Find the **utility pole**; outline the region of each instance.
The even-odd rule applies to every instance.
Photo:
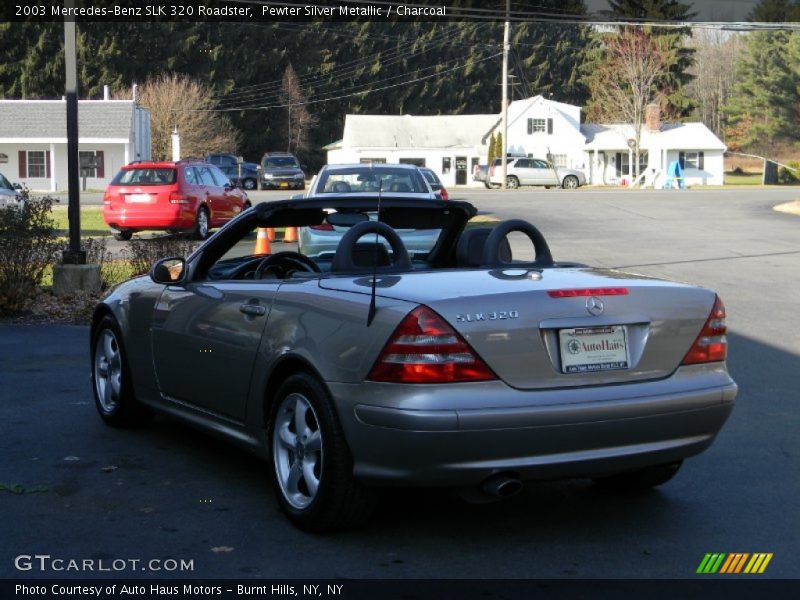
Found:
[[[501,169],[502,175],[501,189],[507,189],[507,155],[508,133],[508,64],[510,25],[509,21],[510,11],[510,0],[506,0],[506,19],[504,25],[503,54],[502,77],[502,143]]]
[[[64,0],[64,7],[68,9],[64,19],[65,79],[65,91],[67,143],[69,249],[62,252],[62,261],[53,266],[53,295],[58,296],[66,296],[79,291],[97,292],[101,286],[100,267],[96,264],[86,264],[86,251],[81,248],[80,227],[78,105],[76,43],[76,22],[74,14],[75,0]]]
[[[65,16],[64,24],[65,46],[65,83],[67,147],[68,197],[69,250],[63,252],[63,262],[67,264],[84,264],[86,260],[86,252],[81,250],[80,239],[79,173],[78,132],[78,103],[76,53],[76,22],[74,16]],[[64,6],[69,9],[74,7],[74,0],[65,0]]]

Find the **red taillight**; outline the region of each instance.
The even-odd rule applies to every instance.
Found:
[[[490,177],[494,175],[495,171],[495,166],[496,165],[492,164],[489,169],[489,175]]]
[[[628,295],[628,288],[582,288],[580,289],[570,289],[548,290],[548,295],[553,298],[563,298],[587,296],[599,296],[622,295]]]
[[[172,204],[189,204],[190,200],[180,191],[172,191],[169,195],[169,202]]]
[[[398,326],[382,351],[367,378],[374,381],[397,383],[442,383],[495,380],[496,376],[474,352],[463,338],[433,310],[425,306],[419,306],[408,314]]]
[[[441,199],[444,201],[448,201],[449,199],[449,195],[446,189],[447,188],[442,187],[440,190]]]
[[[108,192],[104,193],[103,201],[104,205],[109,205],[111,204],[113,199],[113,195]]]
[[[714,305],[708,318],[692,346],[682,361],[682,365],[724,361],[727,355],[727,340],[726,335],[727,329],[725,321],[726,317],[725,306],[717,295]]]
[[[310,226],[309,228],[313,230],[324,231],[334,231],[334,227],[329,223],[325,222],[324,223],[317,225]]]

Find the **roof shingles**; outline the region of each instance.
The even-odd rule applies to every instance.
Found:
[[[0,100],[0,141],[4,138],[43,138],[66,139],[66,102],[57,100]],[[79,139],[90,138],[129,139],[131,134],[134,105],[132,101],[118,100],[114,101],[79,101],[79,120],[78,125]]]

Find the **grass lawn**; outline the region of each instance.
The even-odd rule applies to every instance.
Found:
[[[102,206],[86,206],[80,208],[80,222],[82,235],[94,237],[99,236],[107,236],[111,235],[111,231],[103,220]],[[67,210],[67,206],[58,205],[53,207],[52,213],[56,226],[57,234],[65,236],[68,235],[69,225]]]
[[[724,185],[762,185],[763,173],[750,173],[734,174],[731,172],[725,172],[724,177]]]

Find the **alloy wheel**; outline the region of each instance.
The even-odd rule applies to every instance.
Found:
[[[113,331],[106,329],[98,336],[95,349],[94,372],[94,378],[98,400],[103,410],[107,413],[113,412],[116,408],[120,398],[122,379],[122,361],[120,345]]]
[[[300,393],[295,392],[288,395],[282,401],[275,418],[272,433],[274,466],[282,494],[288,503],[296,509],[304,509],[312,503],[318,492],[322,470],[323,453],[322,438],[318,417],[307,397]]]

